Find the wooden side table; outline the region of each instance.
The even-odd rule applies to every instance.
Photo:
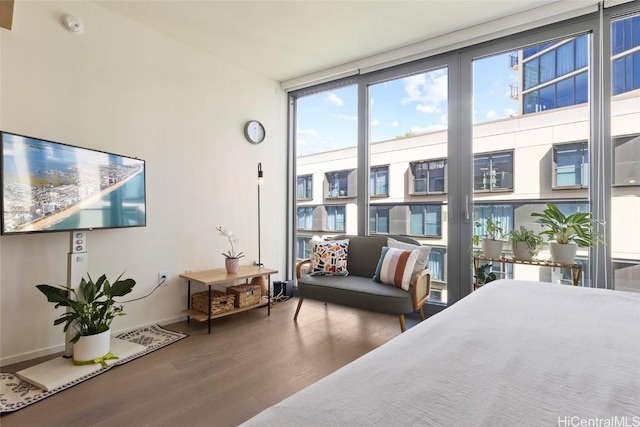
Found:
[[[271,275],[279,272],[278,271],[260,266],[248,265],[244,266],[239,266],[237,273],[229,274],[224,268],[211,270],[192,272],[178,275],[179,277],[187,280],[188,288],[187,309],[182,311],[187,315],[187,323],[192,318],[199,321],[208,321],[208,332],[210,335],[211,329],[211,319],[222,317],[259,307],[267,305],[267,314],[270,315],[271,299],[270,291],[271,285]],[[235,281],[244,279],[247,284],[253,277],[268,276],[267,296],[261,298],[260,302],[252,306],[237,308],[211,316],[211,306],[212,286],[229,284]],[[204,313],[191,309],[191,281],[208,287],[209,297],[209,308],[208,313]]]
[[[563,268],[571,270],[572,280],[574,286],[578,286],[582,272],[582,265],[576,264],[564,264],[546,261],[531,260],[533,261],[520,260],[512,258],[506,258],[502,257],[496,259],[483,256],[474,256],[474,270],[475,274],[474,287],[475,291],[479,286],[477,279],[480,266],[482,261],[514,264],[532,265],[534,266]]]

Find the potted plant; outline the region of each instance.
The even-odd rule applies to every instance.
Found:
[[[225,268],[229,274],[233,274],[237,272],[238,267],[240,258],[244,257],[243,252],[236,252],[234,244],[239,244],[239,239],[235,237],[232,231],[227,229],[223,227],[216,227],[216,230],[220,232],[220,235],[226,237],[230,243],[231,249],[226,252],[221,253],[225,258]]]
[[[533,257],[537,255],[543,243],[542,237],[526,227],[521,225],[519,229],[515,229],[508,233],[508,240],[511,246],[513,252],[514,258],[529,261],[533,259]]]
[[[589,213],[578,212],[568,215],[563,214],[555,204],[551,202],[546,202],[546,209],[541,213],[535,212],[530,215],[538,218],[537,222],[541,224],[545,229],[541,233],[548,237],[550,247],[551,257],[554,262],[565,264],[573,264],[576,252],[578,247],[590,247],[595,245],[598,241],[599,234],[595,231],[594,226],[596,222],[590,217]]]
[[[504,235],[503,229],[500,225],[499,220],[494,220],[491,218],[487,218],[484,238],[480,240],[480,242],[484,256],[493,259],[499,259],[501,255],[504,243],[504,241],[500,240]],[[480,227],[481,223],[477,221],[475,222],[476,227]],[[479,240],[474,238],[475,241]]]
[[[496,274],[491,270],[492,264],[487,263],[480,265],[476,272],[476,288],[481,286],[497,279]]]
[[[106,275],[102,275],[95,283],[90,276],[88,282],[83,278],[77,290],[65,287],[42,284],[35,286],[46,296],[48,301],[56,304],[54,308],[67,307],[67,311],[54,321],[54,325],[64,324],[65,333],[72,324],[76,330],[76,334],[69,341],[74,344],[73,355],[74,363],[80,364],[102,358],[110,352],[110,325],[115,317],[124,315],[123,306],[116,303],[114,298],[123,296],[131,292],[136,282],[132,279],[120,280],[122,275],[117,278],[115,282],[111,283],[106,279]]]

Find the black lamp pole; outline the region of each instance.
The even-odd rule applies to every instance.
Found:
[[[258,260],[257,264],[260,268],[263,264],[261,262],[261,207],[260,200],[261,186],[263,182],[263,175],[262,164],[258,162],[258,178],[257,182],[258,186]]]

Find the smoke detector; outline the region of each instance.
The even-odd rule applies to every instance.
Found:
[[[78,18],[70,14],[66,14],[61,17],[61,22],[64,28],[73,33],[77,34],[81,33],[84,29],[83,25],[78,19]]]

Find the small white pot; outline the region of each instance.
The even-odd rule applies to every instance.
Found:
[[[81,336],[77,343],[74,344],[73,349],[73,359],[78,362],[83,362],[93,360],[105,356],[110,350],[110,330],[98,334],[86,336]]]
[[[554,241],[549,242],[550,248],[551,258],[553,262],[565,264],[573,264],[574,262],[577,250],[577,244],[573,243],[565,244],[561,244]]]
[[[487,258],[498,259],[501,257],[502,249],[503,249],[504,241],[499,240],[495,240],[483,239],[481,242],[482,249],[485,257]]]
[[[533,255],[530,251],[528,244],[525,242],[518,242],[512,247],[514,258],[521,260],[530,261],[533,259]]]

